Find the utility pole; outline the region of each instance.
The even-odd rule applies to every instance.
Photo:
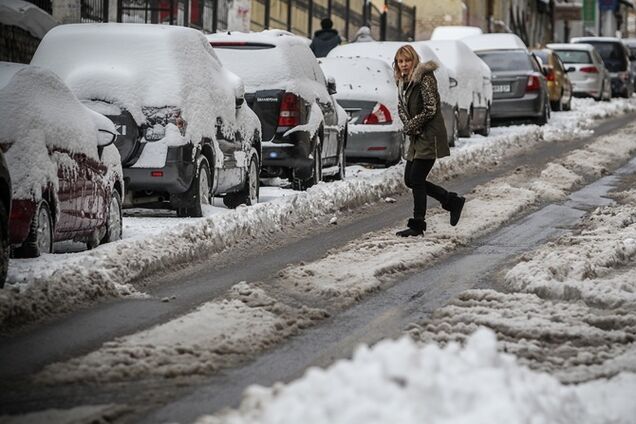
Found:
[[[382,41],[386,41],[387,33],[387,24],[388,18],[387,20],[388,10],[388,0],[384,0],[384,3],[381,15],[380,24],[380,40]]]

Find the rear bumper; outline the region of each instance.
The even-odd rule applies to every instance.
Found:
[[[593,79],[589,79],[582,81],[572,81],[572,86],[573,94],[578,97],[587,96],[600,97],[601,93],[601,82],[597,80]]]
[[[165,166],[161,168],[123,168],[126,191],[158,191],[170,193],[182,193],[188,190],[190,186],[195,173],[195,168],[192,158],[192,145],[168,147]]]
[[[403,137],[401,132],[394,131],[376,132],[352,132],[350,131],[348,135],[347,144],[345,151],[347,159],[365,159],[394,160],[399,159],[400,151],[400,147]]]
[[[313,163],[313,157],[309,158],[313,147],[307,133],[303,132],[291,133],[291,135],[285,138],[276,138],[274,142],[264,142],[262,145],[262,157],[263,155],[261,176],[266,177],[280,176],[285,177],[289,177],[288,172],[292,171],[300,178],[305,178],[311,175]]]
[[[539,92],[536,93],[526,94],[522,97],[518,98],[501,98],[493,99],[491,110],[491,118],[494,119],[519,118],[532,117],[540,117],[543,113],[543,100]]]

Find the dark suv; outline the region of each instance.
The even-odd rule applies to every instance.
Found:
[[[246,85],[246,100],[262,122],[263,162],[262,177],[277,177],[288,178],[295,190],[303,190],[320,181],[324,175],[342,179],[345,173],[346,112],[334,101],[335,81],[328,83],[314,55],[302,39],[286,31],[272,30],[259,33],[229,33],[208,35],[208,39],[225,66],[242,78]]]
[[[630,54],[628,49],[624,44],[621,39],[612,37],[577,37],[571,39],[571,43],[582,43],[589,44],[595,47],[602,59],[611,76],[612,96],[617,97],[619,96],[629,98],[634,92],[634,82],[631,75]]]
[[[4,156],[3,152],[0,148],[0,288],[3,287],[6,279],[8,268],[10,249],[9,232],[8,227],[11,205],[11,181],[7,165]]]
[[[111,119],[119,132],[116,144],[121,156],[126,187],[125,206],[168,207],[176,210],[179,216],[203,216],[204,205],[210,205],[214,196],[222,196],[226,207],[258,203],[261,156],[260,123],[255,115],[244,103],[243,83],[238,77],[224,68],[203,35],[198,30],[175,26],[124,24],[94,24],[61,25],[48,32],[35,53],[32,63],[51,69],[60,76],[87,106]]]

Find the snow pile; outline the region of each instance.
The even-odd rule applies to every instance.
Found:
[[[96,382],[129,381],[141,378],[158,377],[171,378],[175,377],[208,374],[220,368],[234,365],[250,354],[264,350],[309,324],[314,320],[325,319],[325,311],[306,307],[292,308],[279,302],[254,285],[241,282],[230,289],[226,299],[206,303],[190,313],[148,330],[107,342],[99,349],[85,356],[48,366],[35,377],[38,382],[49,384],[92,381]]]
[[[410,333],[416,340],[440,342],[461,341],[481,325],[495,330],[500,340],[500,348],[519,357],[520,363],[551,374],[565,382],[580,382],[598,378],[612,377],[623,371],[636,372],[636,269],[633,265],[636,254],[636,206],[633,201],[634,192],[630,191],[616,196],[623,203],[596,209],[582,220],[577,230],[522,256],[519,263],[506,274],[503,285],[507,292],[503,293],[492,290],[469,290],[462,293],[448,305],[434,312],[431,318],[411,328]]]
[[[636,269],[630,267],[616,275],[616,269],[633,263],[636,257],[636,205],[628,204],[619,208],[613,207],[599,208],[590,215],[584,229],[579,233],[564,236],[555,242],[548,244],[532,254],[532,257],[518,264],[507,273],[505,279],[508,290],[535,294],[546,299],[574,301],[581,300],[592,307],[613,308],[620,306],[630,307],[636,310]]]
[[[498,353],[495,333],[486,329],[480,329],[468,339],[464,347],[451,343],[443,349],[435,345],[420,346],[405,337],[397,341],[383,341],[371,348],[364,346],[357,349],[352,360],[341,360],[325,370],[312,368],[300,379],[287,385],[278,384],[270,388],[254,386],[247,390],[239,409],[215,416],[201,417],[196,424],[287,423],[367,423],[451,423],[455,422],[488,423],[606,423],[611,418],[618,418],[607,403],[596,409],[596,402],[590,404],[601,387],[606,397],[618,390],[633,391],[636,387],[636,378],[630,374],[608,386],[590,387],[585,391],[563,386],[554,378],[546,374],[534,372],[517,364],[515,358],[509,355]],[[636,413],[636,407],[632,403],[622,406],[620,422],[626,424]]]

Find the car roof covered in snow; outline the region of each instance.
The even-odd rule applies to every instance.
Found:
[[[238,79],[225,69],[201,32],[192,28],[164,25],[107,23],[103,24],[79,24],[58,26],[49,32],[41,42],[31,63],[49,68],[62,78],[80,99],[98,99],[110,102],[129,111],[139,125],[146,121],[141,107],[157,107],[172,106],[181,108],[182,115],[188,123],[187,134],[197,143],[202,136],[216,133],[214,118],[210,119],[211,114],[221,117],[224,122],[235,122],[234,82]]]
[[[324,73],[328,77],[334,77],[336,81],[337,93],[336,97],[339,99],[353,99],[357,100],[376,99],[389,99],[390,102],[397,103],[397,91],[392,68],[382,60],[370,58],[320,58],[318,60]]]
[[[115,133],[115,128],[112,122],[104,116],[90,110],[79,101],[59,77],[47,69],[35,66],[0,63],[0,114],[3,118],[3,123],[0,127],[0,142],[12,144],[5,155],[13,176],[22,175],[14,180],[13,191],[15,198],[25,198],[38,197],[38,193],[47,183],[57,179],[57,168],[52,170],[46,149],[61,149],[70,153],[81,153],[98,160],[97,141],[97,128],[105,129]]]
[[[434,52],[427,46],[420,43],[411,43],[395,41],[385,41],[383,42],[352,43],[338,46],[331,50],[327,56],[331,58],[336,57],[363,57],[378,58],[383,60],[391,66],[393,65],[395,54],[401,46],[409,44],[413,46],[419,55],[421,60],[424,62],[432,60],[441,65],[442,63]]]
[[[474,51],[497,50],[527,50],[527,46],[525,44],[517,35],[509,33],[489,33],[463,38],[462,40],[466,45]]]
[[[481,72],[485,76],[490,76],[490,70],[483,60],[481,60],[463,41],[457,40],[430,40],[413,43],[416,44],[421,44],[431,48],[444,65],[455,73],[472,72],[479,68]]]
[[[589,37],[574,37],[570,39],[570,43],[579,43],[600,42],[622,42],[622,39],[615,37],[596,37],[593,36]]]
[[[329,101],[324,75],[313,54],[305,40],[289,32],[280,30],[267,30],[260,32],[247,33],[237,32],[219,33],[207,35],[208,40],[214,48],[217,55],[225,66],[244,80],[247,93],[265,89],[280,89],[299,94],[305,98],[312,99],[319,97],[325,102]]]
[[[471,36],[476,35],[482,34],[483,32],[480,27],[468,26],[437,26],[433,31],[431,36],[431,40],[455,40],[460,39]]]
[[[590,51],[594,49],[594,46],[590,44],[582,43],[549,43],[545,47],[555,50],[573,50]]]

